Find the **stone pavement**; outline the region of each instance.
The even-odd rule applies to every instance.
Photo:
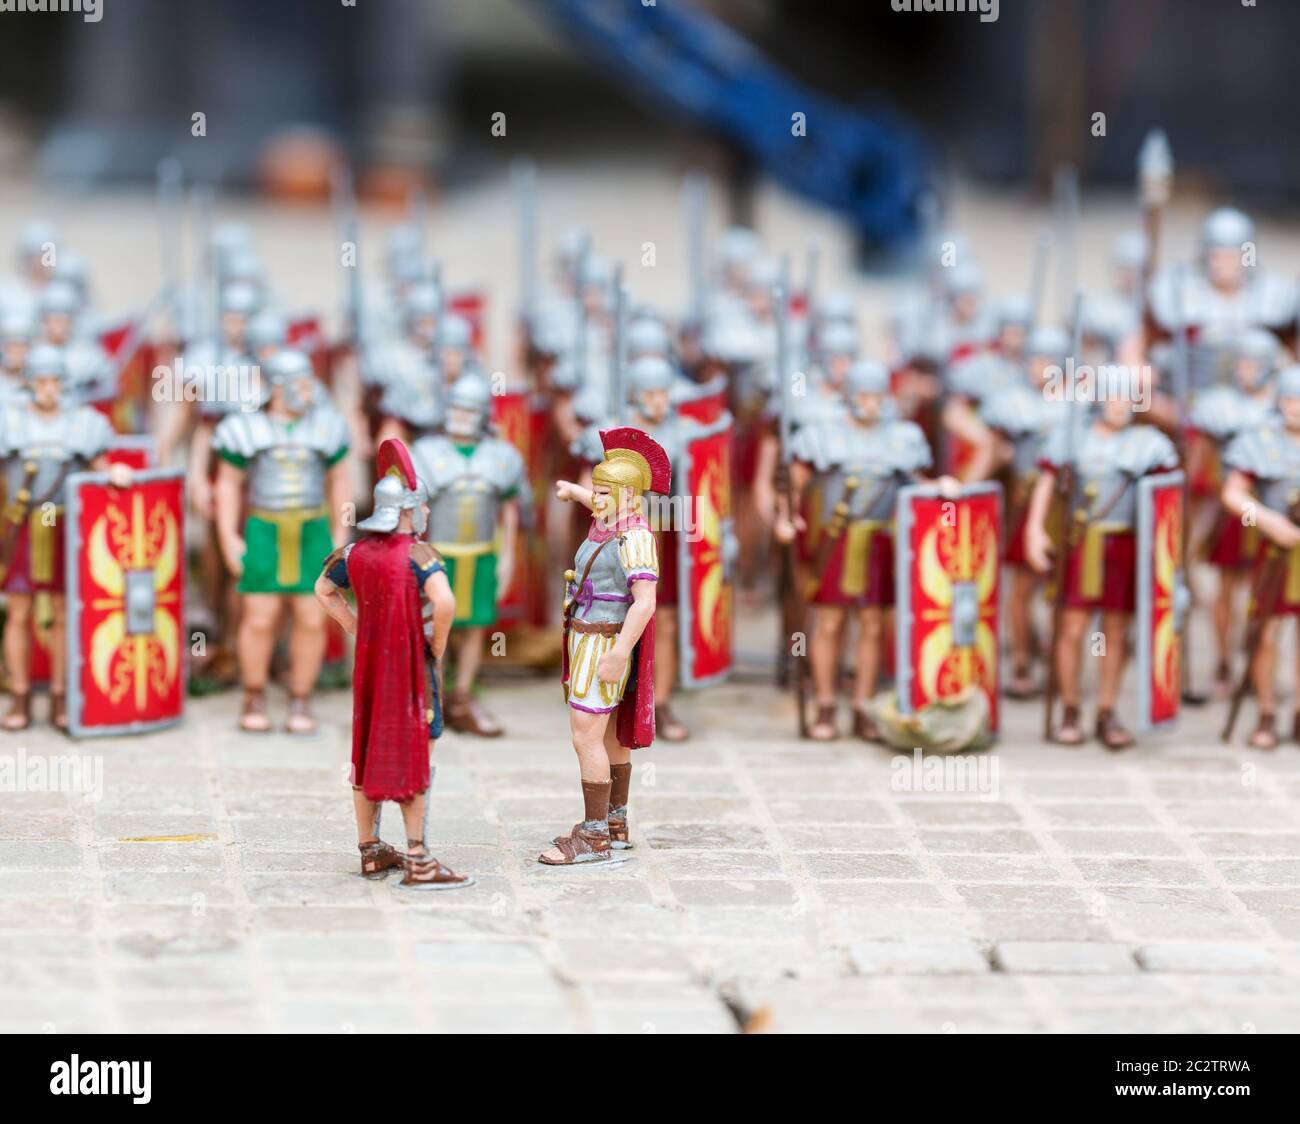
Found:
[[[102,759],[102,799],[61,792],[0,792],[0,1031],[690,1031],[1297,1031],[1300,1019],[1300,748],[1263,755],[1214,743],[1217,707],[1196,717],[1200,743],[1169,735],[1122,756],[1039,745],[1037,707],[1012,707],[1005,742],[954,773],[847,740],[816,746],[793,739],[791,705],[764,683],[730,685],[683,703],[698,726],[694,742],[645,751],[635,767],[632,859],[616,867],[551,870],[536,865],[536,852],[579,813],[576,773],[555,684],[535,681],[495,686],[490,700],[512,732],[497,743],[448,736],[439,744],[430,841],[440,857],[480,878],[473,890],[413,898],[359,878],[346,782],[351,697],[344,691],[322,696],[323,733],[313,740],[237,735],[233,695],[194,701],[184,728],[144,738],[72,744],[42,729],[0,745],[0,759],[78,753]],[[383,834],[400,843],[400,818],[390,809]]]

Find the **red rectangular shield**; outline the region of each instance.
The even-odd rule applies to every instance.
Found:
[[[142,732],[174,724],[182,718],[186,675],[184,618],[184,473],[177,468],[137,472],[129,489],[111,488],[106,473],[78,473],[67,480],[67,623],[69,732],[78,737]]]
[[[678,413],[704,425],[710,425],[719,419],[726,410],[728,394],[728,383],[725,375],[719,375],[705,383],[698,384],[690,393],[675,397],[675,407]]]
[[[1177,722],[1181,705],[1183,625],[1190,600],[1183,571],[1184,497],[1184,473],[1177,471],[1142,478],[1137,484],[1137,608],[1135,618],[1139,713],[1136,726],[1141,733],[1161,729]]]
[[[999,729],[1000,569],[1002,525],[1002,488],[996,482],[964,486],[954,500],[943,497],[935,485],[904,487],[897,500],[895,556],[897,600],[895,616],[898,710],[907,715],[974,685],[988,697],[991,731]]]
[[[533,535],[522,529],[517,537],[511,584],[499,601],[498,623],[505,628],[524,623],[531,623],[535,615],[534,599],[546,585],[543,574],[536,570],[536,557],[532,547]],[[532,454],[532,417],[530,396],[525,389],[492,397],[492,414],[499,436],[514,445],[523,458],[526,466],[530,465]]]
[[[141,434],[127,434],[114,437],[105,455],[110,464],[124,464],[137,472],[156,467],[157,457],[156,442],[152,436]]]
[[[733,666],[733,563],[735,552],[732,500],[732,450],[733,428],[731,416],[725,413],[710,426],[694,427],[684,447],[683,463],[674,466],[675,499],[688,501],[689,507],[677,507],[677,515],[689,510],[692,534],[679,527],[677,536],[680,681],[684,687],[699,687],[727,678]]]

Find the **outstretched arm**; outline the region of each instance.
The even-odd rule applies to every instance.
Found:
[[[560,480],[556,484],[556,498],[563,501],[580,503],[589,510],[593,509],[592,493],[591,489],[569,481]]]

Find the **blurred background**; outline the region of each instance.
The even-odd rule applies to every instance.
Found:
[[[896,11],[891,0],[474,0],[102,0],[102,19],[89,23],[74,13],[0,13],[0,175],[7,187],[0,217],[10,227],[39,210],[65,226],[86,221],[79,240],[93,261],[95,239],[119,258],[143,219],[158,159],[177,156],[189,180],[218,183],[221,207],[287,238],[313,229],[328,200],[330,164],[348,160],[371,216],[400,208],[416,188],[429,190],[434,237],[444,219],[454,267],[493,280],[482,256],[511,253],[508,168],[521,155],[542,168],[542,228],[582,219],[617,257],[658,236],[660,273],[644,279],[653,300],[681,293],[679,179],[690,168],[712,178],[711,223],[746,222],[800,250],[809,237],[825,238],[828,279],[842,272],[870,299],[874,272],[905,258],[926,186],[936,189],[947,220],[967,227],[995,286],[1022,283],[1030,255],[1023,223],[1047,198],[1052,170],[1064,161],[1080,167],[1087,221],[1100,221],[1102,238],[1132,222],[1134,162],[1140,139],[1154,125],[1167,130],[1178,163],[1172,237],[1214,203],[1231,201],[1256,213],[1265,232],[1289,238],[1295,165],[1292,45],[1300,35],[1300,5],[1201,0],[1002,0],[991,23],[975,12]],[[791,136],[791,105],[806,113],[806,136]],[[110,276],[139,300],[149,286]],[[504,114],[505,136],[493,136],[493,114]],[[1105,114],[1105,136],[1093,135],[1096,113]],[[321,243],[320,266],[330,268],[330,246]],[[1018,234],[1007,254],[989,249]],[[204,114],[203,135],[193,135],[195,113]]]

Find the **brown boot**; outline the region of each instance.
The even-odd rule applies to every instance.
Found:
[[[482,737],[500,737],[504,731],[499,723],[484,709],[477,702],[469,692],[461,691],[454,691],[447,700],[446,723],[449,728],[457,732]]]
[[[612,849],[617,850],[631,849],[627,813],[632,767],[631,763],[611,765],[611,781],[610,804],[607,819]]]

